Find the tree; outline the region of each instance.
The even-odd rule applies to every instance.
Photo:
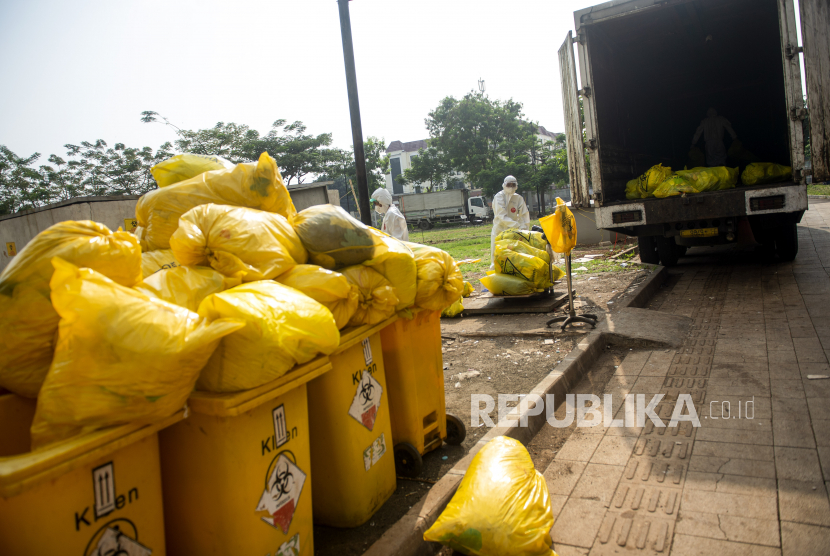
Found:
[[[342,199],[347,194],[351,194],[351,188],[348,183],[350,179],[353,185],[357,190],[356,168],[353,150],[331,149],[326,152],[325,171],[318,178],[322,180],[334,180],[336,184],[342,184],[338,187]],[[364,141],[364,149],[369,195],[378,188],[385,187],[385,175],[389,170],[389,159],[385,151],[385,143],[384,139],[371,136]],[[340,182],[338,178],[344,178]]]
[[[404,171],[402,175],[397,178],[402,185],[411,183],[414,184],[424,184],[429,182],[428,191],[438,190],[446,186],[449,178],[452,172],[448,163],[447,158],[443,152],[430,145],[427,149],[420,149],[418,155],[411,159],[412,167]]]
[[[285,125],[286,120],[276,120],[268,134],[260,139],[252,140],[242,149],[248,160],[256,160],[262,152],[266,152],[277,160],[283,177],[287,185],[296,179],[297,183],[301,183],[309,176],[325,172],[327,160],[333,155],[326,148],[333,142],[331,133],[321,134],[316,136],[304,134],[306,127],[302,122],[296,121],[290,125]]]

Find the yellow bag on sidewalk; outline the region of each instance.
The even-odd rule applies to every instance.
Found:
[[[172,157],[151,167],[150,171],[159,187],[165,187],[194,177],[208,171],[234,168],[233,164],[222,157],[210,155],[202,155],[190,153],[183,153]]]
[[[669,167],[663,167],[661,163],[650,168],[642,175],[626,183],[626,198],[630,199],[647,198],[652,196],[655,189],[662,183],[671,176],[673,170]]]
[[[504,249],[496,251],[495,266],[498,274],[507,275],[518,277],[533,283],[536,289],[545,289],[551,285],[550,278],[549,264],[534,256]]]
[[[378,243],[373,258],[363,262],[362,264],[375,270],[387,279],[394,286],[398,302],[395,311],[402,311],[412,306],[415,302],[417,291],[417,268],[412,251],[401,241],[371,227],[370,231]]]
[[[151,191],[140,198],[136,207],[136,215],[139,226],[145,228],[144,237],[150,250],[169,248],[169,240],[178,227],[180,216],[194,207],[210,203],[252,208],[281,215],[291,223],[297,213],[274,159],[263,152],[257,163],[241,163],[230,169],[210,171],[172,185]]]
[[[396,291],[390,282],[379,273],[371,268],[361,265],[354,265],[340,271],[348,280],[358,288],[359,294],[358,307],[349,322],[349,326],[359,326],[367,324],[375,324],[384,320],[395,314],[398,301]]]
[[[314,265],[303,264],[294,267],[276,278],[278,282],[299,291],[328,308],[334,317],[338,329],[342,329],[347,325],[357,309],[360,295],[357,287],[353,284],[342,274]]]
[[[241,279],[227,277],[211,268],[205,267],[196,267],[178,266],[161,270],[146,278],[133,288],[150,297],[153,297],[196,312],[202,300],[211,294],[218,293],[241,284]]]
[[[36,397],[51,363],[59,318],[51,304],[49,283],[54,271],[51,261],[53,257],[60,257],[82,267],[95,269],[120,284],[130,287],[141,281],[141,252],[137,239],[129,232],[111,232],[105,225],[90,221],[65,221],[51,226],[33,238],[9,263],[0,275],[0,347],[0,386],[25,397]]]
[[[328,269],[336,269],[361,263],[375,256],[375,248],[381,244],[380,236],[373,234],[370,227],[355,219],[339,206],[327,205],[316,205],[300,211],[294,222],[294,227],[304,246],[308,250],[311,262]]]
[[[516,252],[523,253],[542,259],[546,263],[550,263],[550,256],[546,250],[535,248],[524,242],[515,240],[502,240],[496,242],[495,252],[497,256],[500,250],[508,250]]]
[[[245,326],[240,320],[222,319],[211,322],[186,309],[149,297],[138,291],[121,286],[99,273],[56,258],[53,262],[55,271],[51,281],[52,301],[61,318],[54,359],[39,394],[37,407],[31,431],[33,449],[80,434],[117,424],[153,422],[171,415],[183,408],[201,369],[209,358],[221,337]]]
[[[741,176],[743,185],[752,185],[782,182],[791,179],[792,175],[792,167],[773,163],[752,163],[747,166]]]
[[[527,281],[520,277],[511,276],[502,274],[493,274],[482,277],[479,281],[494,295],[529,295],[543,290],[537,286],[532,282]]]
[[[180,266],[172,250],[168,249],[161,249],[159,250],[143,252],[141,256],[142,275],[144,279],[161,270],[165,269],[174,268]]]
[[[228,317],[245,321],[245,327],[224,338],[205,366],[197,383],[197,389],[215,392],[232,392],[255,388],[279,378],[296,365],[308,362],[320,353],[329,354],[339,346],[340,335],[331,312],[319,303],[298,291],[273,281],[261,281],[244,284],[207,297],[199,307],[199,314],[208,319]]]
[[[544,477],[536,470],[529,454],[519,441],[502,435],[490,441],[475,455],[454,496],[437,520],[424,534],[424,541],[438,542],[466,554],[480,556],[554,556],[550,534],[554,521],[548,489]]]
[[[562,199],[557,197],[556,200],[557,205],[553,214],[544,217],[540,219],[541,226],[544,231],[553,252],[567,254],[574,248],[577,242],[577,228],[574,216]]]
[[[464,291],[464,284],[463,277],[454,259],[446,252],[437,248],[409,242],[404,242],[414,255],[417,272],[415,307],[436,311],[441,311],[459,301]]]
[[[307,253],[293,228],[283,216],[258,210],[222,205],[206,204],[191,209],[180,218],[179,227],[170,239],[170,245],[179,263],[189,266],[210,266],[226,276],[239,276],[245,282],[273,279],[297,264],[304,264],[307,259]]]
[[[534,248],[545,251],[547,242],[543,237],[543,233],[526,230],[514,230],[510,229],[500,233],[496,238],[496,242],[504,240],[517,241],[523,242]]]

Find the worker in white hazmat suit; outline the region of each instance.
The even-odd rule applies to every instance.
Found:
[[[494,212],[493,225],[491,236],[491,270],[495,268],[495,245],[496,237],[502,232],[509,229],[528,230],[530,219],[528,210],[525,201],[521,196],[516,194],[518,184],[516,178],[508,175],[503,181],[503,191],[497,193],[493,198],[492,207]]]
[[[407,224],[405,218],[398,208],[394,205],[392,197],[388,190],[384,188],[378,188],[372,195],[370,202],[378,213],[383,215],[381,230],[398,239],[404,241],[409,241],[409,236]]]
[[[728,120],[724,116],[719,116],[714,108],[710,108],[707,113],[707,117],[702,121],[697,129],[692,141],[693,148],[702,134],[705,142],[706,162],[708,167],[724,166],[726,162],[727,151],[723,139],[724,130],[728,132],[734,141],[737,137]]]

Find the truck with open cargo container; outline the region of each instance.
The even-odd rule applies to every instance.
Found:
[[[799,248],[796,227],[807,207],[805,156],[802,124],[807,114],[803,97],[794,0],[616,0],[574,12],[576,34],[569,33],[559,53],[572,199],[574,206],[594,207],[597,227],[638,237],[642,262],[672,266],[689,246],[736,242],[739,229],[751,229],[757,241],[774,249],[781,260],[793,260]],[[660,198],[626,199],[626,183],[658,163],[679,170],[691,165],[688,157],[694,133],[710,107],[728,119],[746,149],[760,161],[792,166],[792,178],[784,182],[750,186]],[[803,25],[808,94],[814,119],[811,143],[813,181],[826,180],[828,76],[819,73],[819,64],[828,65],[827,31]],[[817,0],[801,0],[802,18],[822,12]],[[746,162],[727,158],[727,166],[744,170]],[[578,86],[574,47],[578,50],[580,81]],[[821,177],[817,176],[816,157],[822,161]]]
[[[435,223],[469,223],[482,222],[492,217],[492,212],[484,196],[471,196],[469,189],[449,189],[440,191],[394,196],[394,200],[398,202],[400,210],[407,220],[408,224],[416,226],[423,230],[432,228]]]

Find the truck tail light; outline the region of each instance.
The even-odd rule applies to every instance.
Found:
[[[612,222],[615,224],[620,224],[634,222],[638,222],[642,221],[642,211],[638,210],[633,211],[626,211],[614,212],[612,215]]]
[[[750,210],[753,211],[770,210],[781,209],[785,207],[785,195],[774,195],[776,196],[758,197],[750,198]]]

